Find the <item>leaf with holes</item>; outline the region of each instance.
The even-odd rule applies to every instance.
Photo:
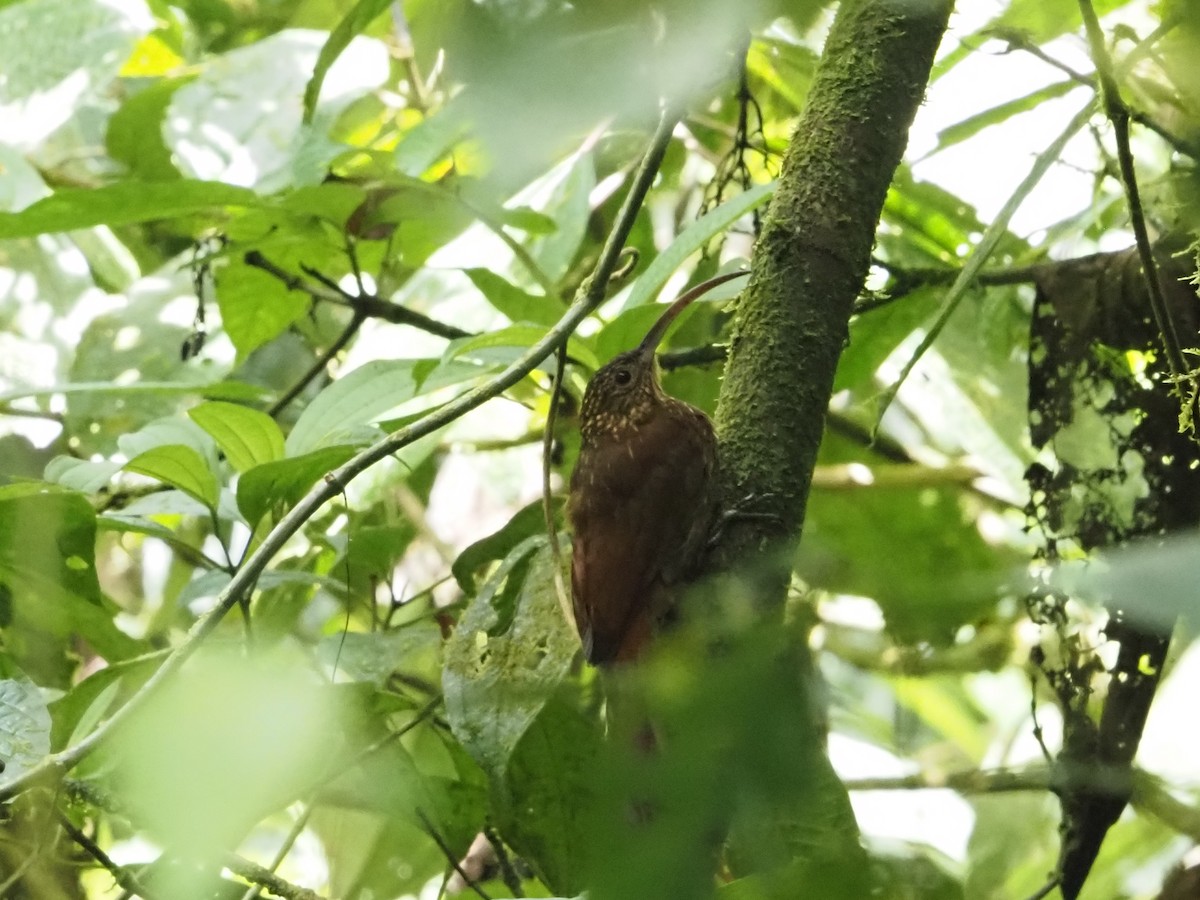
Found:
[[[3,775],[5,779],[18,777],[32,768],[49,753],[51,720],[44,697],[38,687],[26,676],[0,678],[0,761],[4,764]]]
[[[514,748],[568,673],[578,649],[578,639],[564,618],[555,594],[553,575],[554,557],[544,536],[538,535],[523,541],[507,556],[465,612],[447,646],[443,682],[448,720],[455,735],[491,778],[503,777]],[[496,608],[509,580],[528,561],[528,566],[511,612]],[[509,617],[508,628],[501,627]]]

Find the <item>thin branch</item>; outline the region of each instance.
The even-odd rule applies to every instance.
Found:
[[[281,878],[269,869],[233,853],[227,853],[222,859],[223,867],[276,896],[290,900],[326,900],[312,890],[295,885]]]
[[[5,897],[9,889],[16,885],[39,857],[34,853],[30,853],[25,858],[18,866],[11,876],[0,883],[0,898]]]
[[[949,789],[966,794],[980,794],[1048,790],[1051,784],[1051,770],[1045,766],[1035,766],[1021,769],[971,770],[949,773],[929,771],[904,776],[852,779],[844,781],[845,789],[853,791]]]
[[[60,413],[50,411],[25,409],[13,406],[11,403],[0,403],[0,416],[31,418],[51,421],[60,424],[64,423],[64,416]]]
[[[1044,900],[1060,883],[1059,875],[1055,875],[1025,900]]]
[[[1070,139],[1086,124],[1093,111],[1093,104],[1090,100],[1068,123],[1066,127],[1035,160],[1028,173],[1008,199],[988,227],[947,292],[936,319],[918,346],[911,354],[893,383],[881,394],[876,413],[876,429],[904,383],[926,353],[933,345],[982,269],[984,264],[1006,233],[1012,217],[1048,171],[1058,160]]]
[[[393,56],[403,64],[406,80],[410,89],[409,106],[427,114],[429,107],[428,91],[419,69],[415,56],[415,51],[409,26],[402,2],[395,0],[391,4],[393,48]]]
[[[952,773],[924,772],[908,776],[853,779],[844,782],[846,788],[851,791],[950,789],[966,794],[980,794],[1050,790],[1053,784],[1052,767],[1044,765],[1035,765],[1017,769],[971,770]],[[1136,767],[1133,771],[1131,803],[1139,812],[1155,817],[1178,833],[1200,842],[1200,810],[1176,799],[1158,778]],[[1106,774],[1102,769],[1097,772],[1097,781],[1105,784]]]
[[[520,876],[512,862],[501,838],[493,827],[484,827],[482,832],[490,844],[496,857],[503,881],[515,898],[524,896]]]
[[[440,834],[429,819],[421,809],[417,807],[415,811],[422,824],[425,831],[437,845],[454,870],[468,887],[482,900],[491,900],[490,895],[484,891],[470,875],[462,868],[457,855]]]
[[[1005,39],[1012,49],[1017,49],[1026,52],[1067,75],[1072,81],[1095,90],[1101,89],[1096,77],[1079,72],[1051,56],[1023,35],[1019,34],[1006,34]],[[1200,157],[1200,147],[1176,135],[1147,112],[1127,108],[1128,115],[1135,121],[1157,134],[1177,152],[1195,158]],[[1143,42],[1136,47],[1124,61],[1121,67],[1123,74],[1141,57],[1135,55],[1147,43]],[[1146,39],[1151,43],[1171,29],[1160,26],[1152,35]]]
[[[1149,294],[1151,308],[1163,341],[1167,359],[1173,375],[1179,379],[1187,377],[1189,369],[1183,354],[1181,342],[1164,296],[1145,221],[1130,142],[1129,111],[1120,94],[1097,15],[1090,0],[1078,0],[1100,83],[1105,112],[1113,126],[1119,165],[1136,242]]]
[[[517,384],[567,340],[577,326],[602,302],[611,274],[616,270],[621,252],[665,154],[677,116],[672,112],[664,112],[603,248],[593,276],[582,284],[575,300],[555,326],[496,377],[468,391],[416,421],[384,437],[324,477],[272,529],[218,596],[213,608],[195,622],[181,643],[129,701],[78,743],[50,756],[20,775],[0,784],[0,802],[8,800],[35,784],[61,776],[90,754],[116,728],[128,720],[184,665],[229,611],[251,592],[267,565],[301,527],[329,500],[339,495],[357,475],[413,442],[436,431]]]
[[[98,844],[82,831],[76,827],[61,810],[56,810],[57,816],[62,827],[71,838],[103,867],[107,870],[117,884],[127,892],[142,897],[146,900],[154,900],[155,895],[144,888],[136,876],[129,870],[115,863]]]
[[[324,352],[320,354],[304,375],[273,403],[267,411],[268,415],[274,418],[290,405],[311,382],[325,372],[329,363],[349,342],[361,327],[366,318],[366,314],[356,310],[346,327]]]
[[[1132,794],[1130,802],[1139,810],[1153,816],[1178,833],[1186,835],[1194,842],[1200,842],[1200,808],[1181,802],[1166,788],[1160,779],[1136,767],[1133,772]]]
[[[305,269],[311,280],[291,273],[267,259],[260,251],[250,250],[243,257],[246,264],[274,276],[290,290],[296,290],[307,294],[314,299],[347,307],[360,314],[395,324],[410,326],[447,339],[454,339],[472,336],[472,333],[370,294],[357,295],[345,291],[328,279],[311,269]]]
[[[878,631],[825,621],[822,625],[821,649],[854,667],[891,676],[922,677],[945,673],[958,674],[997,671],[1011,661],[1014,650],[1013,626],[1010,622],[981,625],[976,634],[966,641],[943,648],[930,648],[926,646],[897,644]]]
[[[724,361],[727,357],[728,349],[725,344],[715,344],[662,353],[658,357],[659,366],[665,371],[669,371],[688,366],[702,366]]]
[[[565,342],[556,352],[554,381],[549,403],[543,437],[542,456],[542,503],[544,519],[554,566],[552,580],[559,606],[568,627],[574,630],[576,626],[572,603],[565,587],[563,576],[564,563],[560,545],[551,485],[551,470],[555,429],[558,408],[562,395],[562,386],[565,376],[567,357]]]
[[[309,804],[304,807],[303,811],[296,819],[267,868],[269,872],[275,873],[283,862],[307,826],[313,810],[313,806]],[[255,900],[260,896],[263,885],[256,882],[249,887],[243,896],[241,900]]]

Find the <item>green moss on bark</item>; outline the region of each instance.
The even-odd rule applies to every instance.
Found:
[[[778,517],[775,524],[753,521],[731,529],[722,550],[726,558],[743,558],[747,551],[782,537],[788,545],[799,535],[836,367],[847,337],[852,307],[868,271],[875,230],[890,181],[902,157],[910,126],[923,97],[934,55],[946,27],[951,5],[950,0],[844,0],[828,39],[801,121],[785,156],[782,173],[754,253],[751,280],[739,304],[716,422],[721,444],[725,496],[736,499],[751,494],[762,498],[757,507]],[[774,569],[771,605],[782,600],[787,568]]]

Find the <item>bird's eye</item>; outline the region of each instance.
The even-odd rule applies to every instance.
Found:
[[[617,384],[622,386],[627,385],[632,381],[632,374],[630,370],[625,368],[618,368],[614,373],[614,379]]]

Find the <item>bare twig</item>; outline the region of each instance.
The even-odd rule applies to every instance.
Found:
[[[551,484],[553,445],[558,406],[562,395],[562,386],[566,369],[566,343],[556,352],[556,364],[553,388],[551,393],[543,437],[542,458],[542,502],[544,518],[553,561],[553,583],[560,610],[569,628],[575,629],[575,620],[571,601],[568,596],[563,577],[564,564],[558,534]]]
[[[296,819],[267,868],[268,872],[275,873],[305,829],[313,811],[313,807],[310,803],[304,807],[303,811]],[[258,883],[252,883],[243,896],[241,900],[255,900],[260,896],[262,885]]]
[[[1051,56],[1022,34],[1007,33],[1003,36],[1012,49],[1022,50],[1064,73],[1074,82],[1096,90],[1100,88],[1096,77],[1079,72]],[[1147,112],[1141,110],[1127,109],[1130,118],[1157,134],[1177,152],[1196,158],[1200,155],[1200,147],[1176,135]],[[1136,47],[1123,62],[1122,72],[1126,71],[1148,51],[1141,48],[1150,46],[1169,29],[1161,25],[1156,31]]]
[[[0,416],[30,418],[46,420],[62,424],[64,420],[64,416],[60,413],[49,411],[25,409],[16,407],[9,403],[0,403]]]
[[[311,382],[325,372],[329,363],[349,342],[361,327],[367,316],[356,309],[350,321],[345,328],[324,352],[320,354],[304,375],[273,403],[267,411],[268,415],[274,418],[290,405]]]
[[[343,290],[333,282],[311,269],[305,269],[310,280],[291,273],[267,259],[260,251],[252,250],[243,255],[246,264],[271,274],[289,289],[304,292],[314,299],[345,306],[366,317],[377,318],[394,324],[407,325],[443,338],[454,339],[472,336],[470,332],[370,294],[353,294]]]
[[[437,845],[454,870],[467,886],[482,900],[491,900],[491,898],[463,868],[458,860],[458,856],[441,835],[430,820],[421,809],[417,808],[415,811],[422,824],[425,831]]]
[[[951,773],[923,772],[906,776],[852,779],[844,782],[846,790],[853,791],[951,789],[967,794],[979,794],[1047,790],[1051,783],[1051,771],[1046,765],[1021,769],[971,770]]]
[[[232,872],[276,896],[290,900],[326,900],[312,890],[295,885],[281,878],[269,869],[230,852],[222,858],[222,864]]]
[[[98,844],[81,830],[75,827],[68,817],[59,810],[56,810],[60,824],[66,833],[104,868],[110,873],[116,883],[127,892],[150,900],[154,900],[155,894],[147,890],[130,870],[115,863]]]

